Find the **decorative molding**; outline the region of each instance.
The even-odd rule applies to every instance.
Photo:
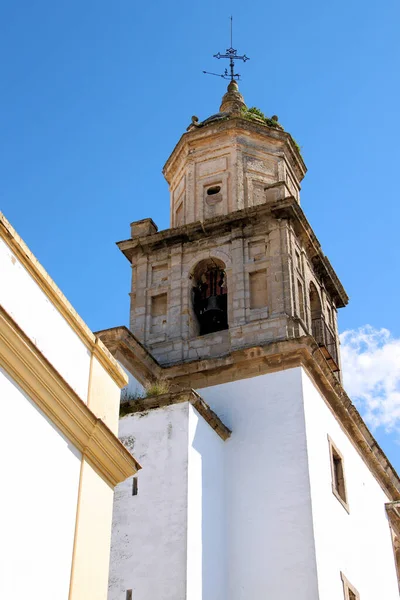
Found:
[[[294,197],[290,197],[238,210],[222,215],[164,230],[158,232],[124,240],[117,242],[118,247],[131,263],[138,248],[148,252],[161,245],[170,247],[183,241],[203,239],[208,236],[221,236],[235,228],[265,219],[268,215],[277,218],[282,218],[290,220],[296,232],[304,241],[305,245],[309,248],[310,258],[336,303],[337,308],[346,306],[348,302],[348,297],[338,277],[328,259],[323,252],[321,246],[312,229],[303,211]]]
[[[163,370],[160,365],[130,331],[127,327],[122,326],[99,331],[95,333],[112,354],[139,382],[143,386],[149,383],[154,383],[162,377]]]
[[[101,341],[97,338],[78,314],[51,278],[7,220],[0,211],[0,236],[7,244],[24,267],[86,346],[98,359],[109,374],[120,388],[124,387],[127,383],[126,375]]]
[[[396,501],[394,502],[386,503],[385,506],[389,521],[390,524],[396,536],[400,538],[400,501]]]
[[[58,372],[29,339],[4,309],[0,306],[0,364],[14,380],[101,474],[106,481],[113,487],[135,473],[141,467],[101,419],[97,418],[87,406],[64,380]]]

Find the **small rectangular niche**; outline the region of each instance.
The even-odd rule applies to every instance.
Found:
[[[344,595],[344,600],[360,600],[360,596],[357,590],[356,589],[349,581],[341,571],[341,578],[343,583]]]
[[[132,600],[132,589],[128,589],[127,591],[126,589],[126,600]]]
[[[132,496],[134,496],[138,495],[138,479],[137,477],[133,477],[132,484]]]
[[[267,278],[266,269],[249,273],[250,304],[250,309],[258,309],[266,307],[268,302],[267,293]]]
[[[250,260],[256,261],[264,259],[266,256],[266,247],[265,240],[261,240],[257,241],[253,241],[249,242],[249,256]]]
[[[332,478],[332,490],[334,494],[348,512],[349,512],[349,508],[348,504],[344,468],[344,463],[342,455],[334,444],[329,436],[328,437]]]
[[[151,301],[151,334],[163,333],[165,329],[167,321],[167,294],[163,293],[155,296],[152,296]]]
[[[152,284],[159,284],[167,281],[168,277],[168,265],[166,264],[161,264],[159,265],[153,265],[152,270]]]
[[[176,209],[175,214],[175,226],[180,226],[184,224],[183,221],[184,212],[183,209],[183,201],[182,201]]]

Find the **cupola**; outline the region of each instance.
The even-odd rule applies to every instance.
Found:
[[[307,171],[297,145],[289,133],[285,132],[275,115],[269,119],[258,109],[247,107],[237,83],[234,79],[229,84],[222,100],[219,112],[201,121],[195,116],[165,164],[163,172],[170,188],[171,228],[197,221],[201,221],[282,198],[292,196],[300,203],[300,184]]]

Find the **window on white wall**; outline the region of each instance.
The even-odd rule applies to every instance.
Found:
[[[128,589],[127,591],[126,589],[126,600],[132,600],[132,589]]]
[[[329,436],[328,436],[330,456],[332,479],[332,490],[334,494],[348,512],[349,510],[345,478],[344,467],[344,461],[342,455]]]
[[[343,582],[344,594],[344,599],[347,600],[360,600],[360,596],[358,592],[345,576],[342,572],[341,574],[342,582]]]
[[[138,494],[138,481],[137,477],[135,477],[133,478],[132,489],[132,495],[135,496]]]

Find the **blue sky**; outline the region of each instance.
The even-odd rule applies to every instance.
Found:
[[[395,348],[400,337],[398,242],[399,203],[397,187],[400,131],[399,37],[400,5],[394,0],[373,4],[354,0],[331,3],[288,1],[284,3],[221,1],[150,3],[92,0],[57,3],[46,0],[22,1],[0,5],[0,135],[0,208],[93,330],[128,323],[130,267],[113,242],[129,237],[129,222],[151,215],[161,229],[169,226],[169,194],[160,169],[194,114],[201,119],[217,111],[227,82],[201,73],[223,68],[211,55],[229,46],[229,14],[234,14],[234,46],[252,59],[240,67],[243,77],[240,87],[248,106],[258,106],[268,115],[274,114],[299,143],[308,169],[301,194],[303,208],[350,297],[350,305],[340,312],[340,331],[353,330],[350,352],[362,371],[360,355],[373,347],[355,343],[354,336],[369,331],[376,350]],[[399,469],[398,445],[400,422],[399,377],[386,388],[381,380],[388,375],[378,371],[367,392],[347,381],[362,408],[373,393],[383,399],[386,417],[372,423],[376,437]],[[400,364],[400,355],[394,350],[395,359],[393,369]]]

